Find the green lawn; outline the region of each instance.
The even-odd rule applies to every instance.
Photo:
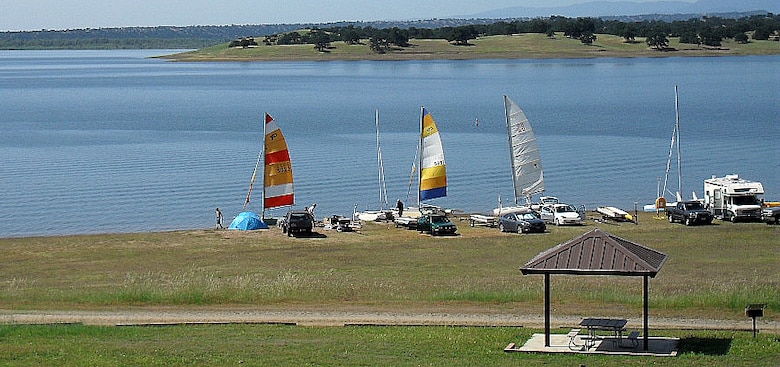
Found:
[[[680,337],[680,353],[677,357],[617,356],[505,353],[502,349],[511,341],[525,341],[535,330],[507,327],[412,327],[408,326],[314,327],[234,324],[230,325],[199,325],[112,327],[74,325],[0,325],[0,364],[7,366],[222,366],[231,365],[264,366],[524,366],[532,365],[573,366],[727,366],[736,367],[777,366],[780,349],[778,335],[760,334],[755,340],[749,332],[662,330],[663,335]]]

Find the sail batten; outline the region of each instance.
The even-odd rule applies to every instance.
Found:
[[[421,201],[447,196],[447,186],[446,163],[444,157],[444,153],[440,136],[438,129],[431,115],[430,115],[423,106],[421,110],[420,155],[419,192],[419,201]]]
[[[529,203],[531,195],[543,192],[545,190],[541,157],[536,139],[528,118],[519,106],[507,96],[504,96],[507,128],[510,148],[510,157],[512,169],[515,201],[516,205],[519,198],[525,198]]]

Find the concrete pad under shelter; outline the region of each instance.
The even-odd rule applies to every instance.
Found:
[[[640,337],[636,346],[624,337],[620,344],[615,337],[606,337],[596,340],[593,347],[588,349],[584,347],[586,335],[578,335],[574,341],[574,346],[570,345],[570,341],[566,334],[550,334],[550,347],[544,347],[544,333],[534,333],[524,345],[520,346],[511,342],[503,351],[508,352],[549,353],[569,353],[592,354],[647,356],[677,356],[679,338],[653,337],[648,337],[648,350],[643,350],[643,341]]]

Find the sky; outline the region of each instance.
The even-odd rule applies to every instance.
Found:
[[[54,30],[135,26],[168,26],[303,23],[321,23],[341,21],[410,20],[454,17],[516,6],[535,7],[553,7],[588,2],[588,0],[415,0],[226,0],[219,1],[208,0],[0,0],[0,31],[23,31],[47,29]],[[647,2],[656,0],[631,0],[635,2]]]

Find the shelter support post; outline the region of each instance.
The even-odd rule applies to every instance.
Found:
[[[550,347],[550,274],[545,272],[544,277],[544,315],[545,331],[545,347]]]
[[[644,279],[643,284],[643,315],[644,313],[643,322],[643,347],[646,352],[648,349],[648,344],[649,324],[648,320],[649,308],[649,278],[646,274],[643,278]]]

